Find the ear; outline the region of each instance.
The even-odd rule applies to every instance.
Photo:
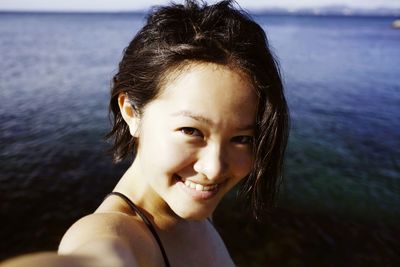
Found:
[[[132,136],[137,137],[139,136],[139,128],[140,120],[139,116],[137,112],[133,107],[125,93],[120,93],[118,97],[118,103],[122,117],[129,127],[130,133]]]

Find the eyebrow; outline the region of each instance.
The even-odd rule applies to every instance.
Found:
[[[213,121],[199,114],[195,114],[191,112],[186,110],[184,110],[171,114],[174,116],[182,116],[191,118],[197,121],[199,121],[206,124],[214,126],[215,124]]]
[[[212,121],[212,120],[203,116],[199,114],[192,113],[192,112],[187,110],[183,110],[172,114],[174,116],[181,116],[188,117],[195,120],[209,125],[214,126],[217,124]],[[241,131],[251,130],[255,130],[255,126],[254,124],[251,124],[242,126],[236,128],[236,130]]]

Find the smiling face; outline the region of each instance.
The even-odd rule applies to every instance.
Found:
[[[138,124],[133,120],[125,119],[130,127],[132,132],[137,134],[139,142],[136,157],[132,166],[134,175],[141,181],[146,184],[145,189],[140,194],[144,202],[167,204],[168,208],[179,217],[186,219],[203,219],[211,215],[224,195],[251,171],[253,159],[252,146],[254,131],[257,104],[258,100],[254,89],[245,74],[227,67],[210,63],[190,64],[183,72],[172,75],[175,79],[167,79],[159,97],[149,103],[145,108],[139,124],[137,131],[133,130]]]

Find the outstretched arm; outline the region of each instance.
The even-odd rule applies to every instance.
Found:
[[[138,265],[132,253],[128,243],[125,239],[112,233],[114,231],[106,231],[112,227],[114,219],[111,219],[107,216],[96,214],[92,214],[76,222],[66,233],[60,245],[58,253],[54,252],[46,252],[24,255],[6,261],[0,264],[0,267],[29,267],[33,266],[50,267],[137,267]]]
[[[0,267],[29,267],[33,266],[50,267],[129,267],[138,267],[127,245],[122,240],[113,238],[100,238],[97,240],[93,240],[78,248],[72,254],[58,254],[54,252],[46,252],[24,255],[6,261],[0,264]]]

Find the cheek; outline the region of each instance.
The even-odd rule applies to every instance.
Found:
[[[253,158],[251,154],[252,153],[236,153],[233,160],[234,163],[232,167],[236,177],[239,179],[243,178],[248,175],[251,171],[253,166]]]
[[[175,138],[174,134],[169,134],[171,135],[167,135],[162,139],[158,139],[157,146],[153,146],[153,155],[152,161],[157,160],[157,166],[169,174],[172,174],[177,172],[193,163],[195,151]]]

